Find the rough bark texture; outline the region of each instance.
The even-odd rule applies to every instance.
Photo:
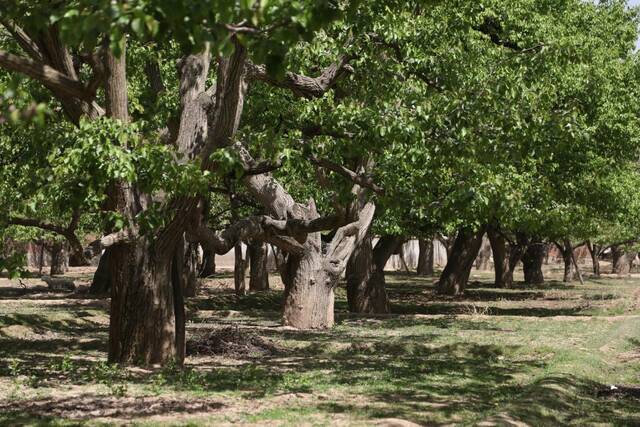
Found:
[[[433,240],[430,238],[427,239],[419,239],[419,253],[417,269],[417,274],[421,276],[434,276],[434,253]]]
[[[539,240],[534,240],[528,246],[522,258],[525,283],[528,284],[540,284],[544,283],[544,276],[542,270],[543,262],[547,252],[547,245]]]
[[[489,228],[487,233],[490,243],[493,256],[495,276],[495,286],[501,288],[510,288],[513,283],[513,270],[510,264],[510,251],[505,237],[493,228]]]
[[[182,275],[181,280],[184,285],[184,297],[195,297],[199,289],[198,270],[198,261],[197,244],[185,243],[184,246],[184,258],[182,263],[177,265],[181,266],[181,273]]]
[[[460,229],[451,248],[451,252],[446,265],[440,277],[436,290],[437,293],[445,295],[459,295],[463,293],[467,283],[470,272],[481,245],[485,230],[483,228],[478,231],[473,231],[466,229]]]
[[[104,294],[110,291],[111,287],[111,280],[109,270],[109,259],[111,248],[107,248],[101,256],[89,290],[89,293],[93,295]]]
[[[50,274],[51,276],[58,275],[62,275],[68,271],[68,254],[63,243],[55,241],[51,246],[51,261]]]
[[[334,291],[353,251],[365,238],[372,220],[375,209],[374,205],[369,204],[360,212],[358,220],[339,228],[323,254],[320,233],[308,233],[301,252],[289,253],[286,261],[281,270],[285,287],[284,324],[304,329],[311,328],[327,328],[332,326],[334,322]],[[307,207],[298,204],[296,210],[299,217],[309,220],[319,217],[315,207],[315,203],[311,202]]]
[[[123,244],[113,247],[109,262],[109,267],[112,283],[109,337],[109,362],[144,365],[164,364],[170,361],[182,362],[179,349],[183,347],[184,335],[175,333],[185,326],[176,321],[176,300],[174,294],[181,286],[176,287],[175,283],[180,274],[172,276],[174,249],[160,246],[155,242],[140,237],[135,243]]]
[[[269,289],[269,278],[267,266],[268,254],[266,243],[259,241],[254,241],[249,244],[247,249],[249,254],[250,270],[250,274],[249,287],[250,291],[263,291]]]
[[[384,273],[384,267],[391,256],[402,243],[402,238],[398,236],[385,235],[380,238],[373,248],[371,235],[367,235],[354,250],[347,264],[346,271],[347,297],[349,311],[355,313],[385,314],[390,312]]]
[[[613,274],[622,275],[627,275],[630,273],[631,265],[633,258],[634,254],[630,254],[624,250],[624,248],[617,246],[612,246],[613,268]]]

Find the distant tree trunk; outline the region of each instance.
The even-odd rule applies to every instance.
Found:
[[[481,243],[480,249],[475,261],[475,266],[477,270],[485,271],[489,269],[489,265],[492,251],[489,241],[483,237]]]
[[[544,276],[542,270],[543,261],[547,252],[547,245],[539,240],[533,240],[528,246],[522,258],[525,283],[528,284],[539,284],[544,283]]]
[[[44,264],[44,258],[45,246],[43,242],[40,242],[39,245],[40,247],[38,261],[38,273],[40,277],[42,275],[42,271]]]
[[[68,255],[65,249],[65,245],[61,242],[55,241],[51,246],[51,259],[50,276],[61,275],[68,271]]]
[[[202,278],[206,278],[214,275],[216,271],[215,258],[215,252],[209,248],[203,250],[203,261],[201,269],[199,275]]]
[[[598,278],[600,277],[600,272],[599,255],[600,247],[597,245],[593,244],[589,241],[587,241],[587,247],[589,251],[592,261],[593,268],[593,272],[595,277]]]
[[[109,255],[111,251],[111,248],[106,248],[103,253],[100,257],[97,269],[96,268],[91,285],[89,289],[89,294],[95,295],[104,294],[110,291],[111,285],[111,281],[109,271]]]
[[[434,250],[432,237],[427,239],[419,239],[419,255],[417,269],[417,274],[421,276],[433,276],[434,272]]]
[[[239,241],[234,247],[234,284],[235,292],[237,296],[241,296],[246,294],[246,282],[245,278],[246,276],[247,260],[243,258],[242,250],[242,246]]]
[[[372,238],[369,233],[354,250],[347,264],[346,271],[347,293],[347,299],[350,312],[357,313],[382,314],[389,313],[389,303],[386,288],[384,267],[391,256],[403,242],[402,236],[383,235],[373,248],[372,243]]]
[[[250,243],[249,243],[247,248],[250,265],[250,272],[249,289],[252,291],[263,291],[269,289],[269,278],[267,266],[268,256],[267,258],[268,252],[267,247],[265,243],[261,241],[255,241]]]
[[[576,273],[573,262],[573,248],[570,241],[568,239],[564,239],[562,245],[557,244],[558,248],[560,251],[563,258],[564,267],[563,282],[568,283],[572,282],[576,275]]]
[[[631,265],[633,259],[632,255],[625,251],[622,247],[618,246],[612,246],[613,266],[613,273],[619,275],[627,275],[630,273]]]
[[[446,266],[441,275],[436,289],[437,293],[447,295],[460,295],[464,292],[470,273],[474,261],[480,248],[485,230],[482,228],[477,231],[472,231],[468,229],[461,229],[458,233],[451,249],[451,253]]]
[[[487,232],[490,243],[493,256],[495,276],[495,286],[501,288],[511,288],[513,281],[513,270],[511,266],[510,252],[505,237],[492,227],[490,227]]]

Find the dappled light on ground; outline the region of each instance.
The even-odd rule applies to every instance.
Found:
[[[637,386],[640,343],[639,279],[609,279],[589,280],[584,286],[551,281],[539,286],[525,286],[519,282],[510,290],[493,288],[489,273],[477,273],[464,298],[441,298],[433,294],[433,279],[404,274],[388,274],[388,287],[393,314],[382,316],[358,316],[347,313],[343,290],[337,290],[337,325],[329,331],[302,331],[280,326],[281,287],[274,278],[275,290],[235,298],[228,277],[209,279],[197,297],[188,301],[188,336],[192,339],[226,331],[213,347],[226,349],[229,341],[240,343],[229,351],[200,351],[188,356],[184,370],[176,367],[126,369],[105,363],[108,328],[108,299],[91,299],[80,291],[66,296],[35,290],[27,301],[16,298],[17,282],[0,281],[0,424],[68,421],[79,423],[95,421],[169,423],[191,422],[220,425],[235,423],[250,425],[294,423],[302,419],[312,424],[371,424],[378,420],[405,420],[420,424],[466,423],[484,425],[541,425],[611,423],[631,425],[640,423],[640,401],[635,393],[606,393],[612,384],[624,390]],[[26,282],[27,293],[37,286],[35,280]],[[262,352],[255,342],[273,346]]]

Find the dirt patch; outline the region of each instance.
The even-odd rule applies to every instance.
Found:
[[[239,357],[250,357],[270,355],[281,353],[282,349],[270,340],[259,336],[249,331],[241,329],[237,327],[226,327],[223,328],[199,332],[187,340],[186,347],[187,351],[187,355],[219,355]]]

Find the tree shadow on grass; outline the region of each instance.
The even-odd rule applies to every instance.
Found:
[[[156,415],[187,414],[196,414],[209,415],[222,409],[225,405],[221,402],[210,399],[191,398],[187,400],[175,398],[155,397],[115,397],[88,393],[70,398],[57,398],[39,399],[28,401],[8,401],[0,402],[0,425],[19,425],[32,424],[43,425],[54,424],[61,419],[67,419],[89,421],[99,417],[104,417],[128,420],[133,420]]]

